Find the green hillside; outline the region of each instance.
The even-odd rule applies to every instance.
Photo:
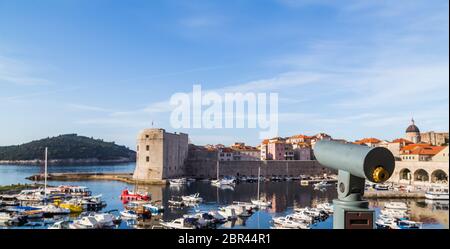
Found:
[[[90,159],[95,158],[101,160],[116,160],[126,158],[133,160],[135,159],[135,152],[124,146],[117,145],[113,142],[106,142],[100,139],[95,139],[75,134],[67,134],[54,137],[42,139],[19,145],[7,146],[0,146],[0,160],[9,160],[13,161],[18,160],[28,160],[43,159],[45,147],[48,147],[48,160],[81,159]]]

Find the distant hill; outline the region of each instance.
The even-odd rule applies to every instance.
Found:
[[[44,155],[45,147],[48,147],[48,157],[49,163],[79,163],[124,162],[134,161],[136,156],[135,152],[124,146],[117,145],[113,142],[106,142],[100,139],[96,139],[83,136],[79,136],[76,134],[67,134],[54,137],[42,139],[19,145],[7,146],[0,146],[0,162],[17,163],[38,162],[44,160]]]

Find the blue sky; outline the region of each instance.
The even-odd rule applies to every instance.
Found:
[[[193,84],[201,84],[204,90],[232,89],[242,91],[279,92],[279,135],[327,133],[334,137],[352,140],[367,137],[390,139],[402,136],[412,116],[421,130],[448,131],[449,93],[449,22],[448,1],[380,1],[285,0],[223,1],[85,1],[81,0],[53,1],[0,1],[0,145],[19,144],[34,139],[66,133],[74,133],[101,138],[134,147],[136,135],[142,128],[150,127],[152,122],[171,131],[169,124],[170,111],[167,104],[170,96],[176,92],[191,92]],[[191,141],[198,144],[215,143],[229,144],[236,140],[258,145],[258,129],[185,129],[190,135]]]

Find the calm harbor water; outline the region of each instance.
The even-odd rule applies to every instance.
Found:
[[[149,192],[154,200],[161,200],[165,208],[162,219],[168,221],[180,217],[184,214],[215,209],[224,205],[230,204],[234,201],[243,201],[247,202],[257,197],[257,183],[240,183],[233,189],[219,189],[206,182],[195,182],[182,187],[160,186],[141,186],[115,181],[80,181],[72,182],[50,181],[49,185],[55,186],[64,184],[77,185],[83,185],[89,187],[94,195],[101,193],[108,206],[103,210],[123,210],[123,204],[119,197],[122,190],[126,188]],[[271,228],[271,217],[283,216],[293,212],[294,207],[305,207],[324,202],[331,202],[337,195],[334,185],[323,191],[315,189],[311,186],[300,186],[299,181],[288,181],[286,182],[267,182],[261,183],[261,196],[273,202],[272,208],[255,212],[249,219],[225,223],[219,228]],[[424,222],[424,228],[436,229],[443,228],[449,229],[449,218],[448,204],[438,206],[424,200],[402,200],[408,203],[411,210],[411,220]],[[21,183],[32,183],[25,177],[43,172],[42,167],[33,166],[0,165],[0,185],[7,185]],[[48,173],[65,172],[134,172],[135,163],[117,165],[67,166],[49,166]],[[169,209],[168,204],[168,199],[198,192],[205,201],[196,207],[192,207]],[[332,216],[325,221],[317,224],[312,228],[325,229],[332,229]],[[378,212],[386,200],[371,200],[370,205]],[[119,228],[125,229],[130,228],[126,222],[122,222]]]

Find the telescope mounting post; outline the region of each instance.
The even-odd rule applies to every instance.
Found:
[[[363,200],[363,197],[365,185],[365,178],[355,176],[344,170],[338,170],[338,186],[337,184],[338,199],[333,200],[334,211],[333,228],[336,229],[351,229],[349,228],[358,229],[374,229],[374,211],[369,209],[369,204],[367,200]]]

